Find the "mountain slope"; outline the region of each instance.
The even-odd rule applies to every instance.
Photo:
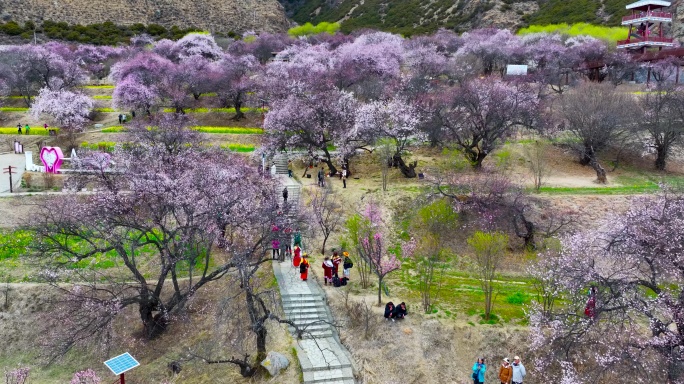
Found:
[[[635,0],[281,0],[291,18],[299,23],[329,21],[342,21],[342,31],[347,32],[362,28],[375,28],[408,35],[435,31],[439,28],[453,29],[459,32],[482,26],[516,28],[531,24],[539,24],[587,22],[596,24],[619,25],[622,16],[626,14],[625,5]]]

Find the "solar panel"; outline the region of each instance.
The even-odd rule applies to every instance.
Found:
[[[103,363],[116,375],[119,375],[127,371],[140,365],[128,352],[108,360]]]

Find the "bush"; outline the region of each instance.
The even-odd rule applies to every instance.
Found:
[[[375,333],[378,327],[380,321],[377,314],[374,313],[369,305],[364,301],[359,302],[353,301],[346,307],[349,318],[349,324],[352,329],[357,329],[363,331],[364,338],[367,339],[371,338]]]
[[[529,301],[529,297],[526,293],[519,291],[517,291],[512,294],[506,297],[505,300],[506,303],[514,305],[521,305],[525,304]]]
[[[584,23],[577,23],[570,25],[564,23],[559,24],[533,25],[519,30],[517,34],[522,35],[536,33],[556,33],[570,36],[587,35],[614,43],[618,40],[627,38],[628,29],[624,27],[611,27],[601,26]]]
[[[340,24],[338,23],[321,22],[316,25],[314,25],[308,22],[303,25],[292,28],[288,30],[288,34],[293,37],[305,36],[309,36],[318,34],[323,33],[334,34],[340,30]]]

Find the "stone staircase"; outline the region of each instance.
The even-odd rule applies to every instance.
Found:
[[[273,263],[274,272],[281,292],[281,297],[285,318],[292,321],[303,332],[300,340],[294,327],[289,327],[297,343],[296,348],[303,374],[304,383],[355,384],[351,359],[348,352],[340,343],[335,329],[332,324],[333,320],[325,299],[324,293],[312,277],[307,282],[300,280],[298,268],[293,267],[290,261]]]
[[[340,384],[355,384],[352,362],[351,357],[345,347],[340,343],[337,331],[333,325],[333,318],[326,301],[326,296],[312,275],[312,270],[317,268],[313,263],[309,273],[310,277],[307,282],[300,279],[299,268],[295,268],[289,259],[283,262],[272,261],[273,269],[280,289],[283,311],[286,319],[291,320],[299,329],[299,335],[296,328],[291,326],[289,328],[296,341],[297,354],[303,374],[303,383],[308,384],[317,383]],[[277,155],[273,158],[276,165],[276,176],[280,181],[282,186],[288,188],[288,202],[290,206],[289,215],[298,211],[301,186],[296,180],[287,176],[287,156]]]

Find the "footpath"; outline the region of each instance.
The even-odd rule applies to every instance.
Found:
[[[289,327],[296,344],[297,355],[303,374],[303,383],[355,384],[350,354],[341,343],[334,325],[334,320],[326,301],[326,296],[310,271],[308,280],[303,282],[300,278],[299,269],[293,266],[291,261],[287,257],[284,262],[272,261],[274,273],[280,289],[283,310],[286,319],[290,320],[300,329],[299,336],[294,327]],[[283,161],[282,157],[274,159],[278,168],[277,175],[281,182],[289,190],[288,202],[295,207],[299,207],[299,195],[300,185],[292,179],[287,177],[287,160]],[[316,267],[312,263],[312,269]]]

